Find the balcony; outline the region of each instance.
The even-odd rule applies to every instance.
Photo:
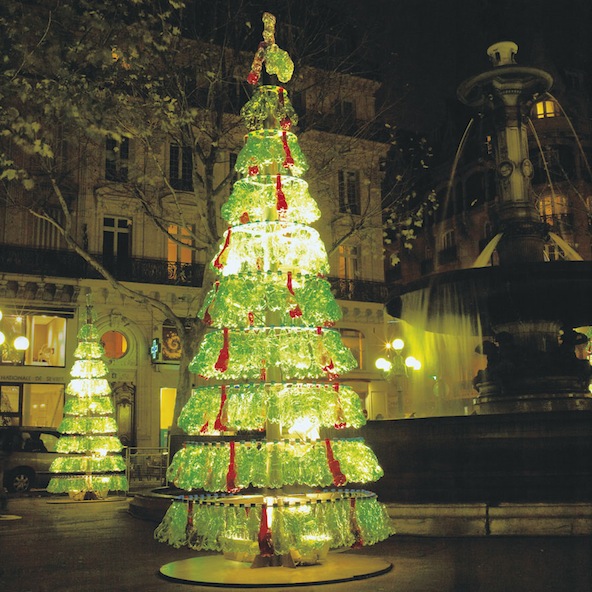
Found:
[[[377,282],[329,277],[327,280],[331,283],[332,292],[337,300],[352,300],[365,302],[386,303],[388,292],[386,285],[381,282]]]
[[[77,254],[67,250],[45,250],[5,244],[0,246],[0,273],[7,273],[79,279],[102,279],[101,275]],[[106,259],[101,255],[94,254],[95,258],[100,262],[120,281],[165,285],[175,285],[193,287],[202,287],[204,268],[204,264],[186,264],[170,262],[165,260],[145,258],[132,258],[121,260],[114,258]],[[385,284],[381,282],[335,278],[327,278],[331,285],[333,293],[337,299],[381,303],[387,302],[387,291]]]
[[[76,253],[64,250],[44,250],[12,245],[0,245],[0,272],[20,274],[68,278],[101,279],[101,275]],[[102,255],[93,255],[117,280],[142,283],[199,287],[203,284],[204,264],[190,264],[172,263],[165,260],[148,258],[104,259]]]

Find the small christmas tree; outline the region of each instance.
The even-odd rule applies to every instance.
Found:
[[[74,354],[76,360],[71,371],[72,379],[66,387],[67,398],[64,409],[64,417],[58,429],[62,433],[55,451],[69,455],[57,458],[51,463],[50,472],[55,474],[51,479],[47,489],[52,493],[68,493],[73,499],[104,499],[110,491],[127,491],[128,485],[125,475],[125,463],[120,453],[123,447],[117,435],[117,424],[114,418],[114,408],[110,395],[111,389],[107,378],[107,367],[102,358],[104,351],[98,331],[93,325],[93,310],[87,298],[86,321],[78,333],[79,342]]]
[[[213,384],[195,388],[178,421],[189,435],[265,430],[266,440],[243,440],[236,436],[220,441],[188,443],[174,455],[167,478],[182,490],[209,492],[175,499],[154,536],[175,546],[187,545],[198,550],[223,551],[227,557],[252,561],[257,565],[292,564],[317,563],[329,548],[365,546],[387,538],[393,532],[386,511],[371,492],[343,487],[349,483],[366,483],[383,475],[374,454],[361,438],[319,439],[321,428],[360,428],[365,422],[360,399],[352,388],[339,384],[338,376],[356,367],[356,360],[343,344],[340,333],[332,328],[342,314],[325,277],[329,270],[327,255],[317,231],[308,225],[321,215],[301,176],[308,167],[291,127],[298,121],[285,89],[279,85],[260,85],[241,113],[249,131],[235,167],[241,175],[221,213],[229,225],[219,252],[212,263],[218,277],[198,316],[211,326],[189,368]],[[274,17],[265,12],[263,36],[248,81],[257,86],[263,65],[282,82],[290,80],[294,66],[288,54],[274,43]]]

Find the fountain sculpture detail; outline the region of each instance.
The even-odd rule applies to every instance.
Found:
[[[420,289],[427,292],[429,327],[437,332],[439,320],[449,303],[451,285],[459,302],[457,310],[474,314],[484,334],[491,337],[479,349],[488,358],[487,368],[478,373],[473,383],[478,395],[475,403],[479,414],[592,409],[592,396],[589,390],[591,367],[588,361],[577,359],[574,348],[588,339],[577,328],[590,324],[592,315],[589,304],[592,300],[592,261],[544,261],[544,247],[549,240],[549,229],[541,219],[532,197],[531,180],[534,168],[529,158],[527,130],[528,118],[533,103],[551,88],[553,80],[547,72],[535,68],[519,66],[515,63],[517,44],[505,41],[489,46],[488,53],[494,68],[467,79],[458,87],[457,95],[462,102],[491,117],[495,128],[494,147],[499,199],[494,240],[500,265],[434,274],[406,286],[395,288],[387,307],[390,314],[405,319],[405,298]]]

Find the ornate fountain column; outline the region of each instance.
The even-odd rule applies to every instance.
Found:
[[[490,45],[487,51],[493,66],[492,70],[471,77],[459,86],[456,94],[462,102],[490,116],[495,126],[494,149],[499,197],[497,233],[502,235],[497,250],[499,257],[499,272],[505,275],[507,288],[499,290],[498,297],[491,295],[489,299],[496,309],[495,320],[490,318],[497,343],[483,345],[489,351],[487,372],[478,374],[474,382],[479,394],[477,404],[481,413],[490,413],[588,408],[592,402],[587,391],[590,369],[586,362],[576,359],[573,349],[579,337],[565,321],[566,315],[561,306],[538,307],[536,301],[544,297],[539,290],[557,290],[551,284],[551,266],[542,271],[547,230],[534,204],[531,186],[533,167],[529,158],[527,128],[528,115],[534,101],[552,87],[553,79],[547,72],[535,68],[518,66],[515,61],[518,46],[509,40]],[[519,313],[509,311],[518,299],[524,302]],[[547,276],[547,285],[542,289],[541,280],[543,275]],[[504,289],[509,295],[505,300],[499,297]]]
[[[543,224],[531,198],[531,181],[533,166],[529,159],[526,121],[533,102],[537,96],[551,88],[553,80],[547,72],[535,68],[518,66],[514,61],[518,47],[514,42],[504,41],[490,46],[487,51],[494,68],[470,78],[460,85],[457,92],[459,99],[467,105],[492,113],[496,131],[494,146],[500,199],[498,232],[504,233],[498,248],[500,265],[527,262],[543,261],[543,250],[546,232]]]

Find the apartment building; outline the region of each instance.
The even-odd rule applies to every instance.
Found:
[[[198,244],[208,216],[199,197],[202,187],[196,185],[196,174],[204,174],[188,145],[163,136],[149,146],[133,134],[93,141],[72,137],[59,129],[61,154],[55,155],[67,162],[68,175],[61,188],[71,212],[72,233],[81,249],[91,255],[116,281],[110,281],[65,241],[49,218],[61,223],[66,221],[57,199],[48,199],[45,208],[48,217],[33,216],[23,205],[3,198],[0,204],[0,328],[7,338],[0,350],[0,415],[4,424],[59,426],[78,330],[82,326],[89,293],[106,354],[120,437],[125,444],[142,447],[164,445],[172,424],[182,346],[176,327],[162,311],[129,296],[115,284],[164,303],[180,318],[195,318],[203,292],[212,286],[204,281],[212,253]],[[370,418],[388,415],[387,389],[374,364],[385,339],[384,303],[386,298],[382,249],[381,208],[381,168],[388,146],[376,132],[374,96],[380,84],[372,79],[310,68],[297,74],[286,89],[302,121],[294,130],[311,167],[305,177],[323,215],[316,226],[330,253],[331,282],[344,314],[337,327],[358,360],[359,368],[343,379],[359,393]],[[247,131],[238,118],[238,110],[247,99],[245,79],[252,55],[245,55],[240,73],[229,79],[237,94],[224,108],[226,121],[234,125],[210,162],[212,182],[222,188],[217,197],[217,217],[236,177],[233,167]],[[150,194],[160,209],[157,218],[136,190],[155,170],[162,171],[162,183]],[[30,345],[24,350],[13,347],[16,336],[26,336]],[[25,158],[14,144],[4,148],[14,159]],[[206,107],[196,99],[196,121],[203,118]],[[194,122],[194,136],[203,133]],[[47,191],[41,182],[36,190]]]

